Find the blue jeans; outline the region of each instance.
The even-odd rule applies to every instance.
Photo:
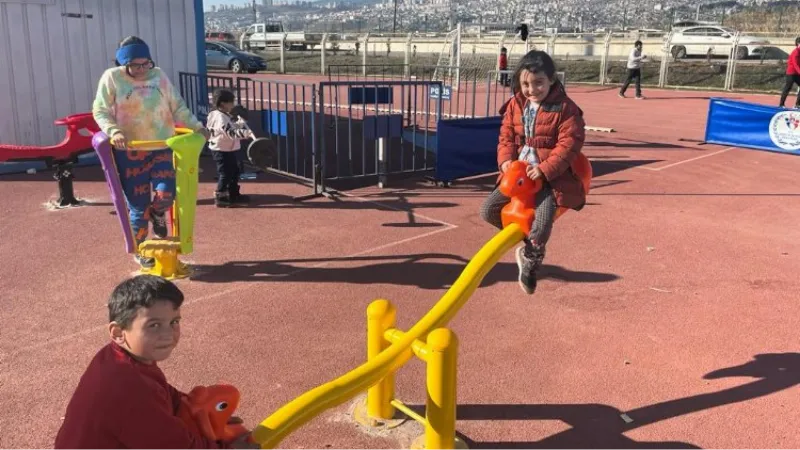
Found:
[[[173,154],[171,149],[152,151],[115,151],[114,154],[129,212],[129,218],[137,246],[147,239],[150,219],[152,213],[161,214],[168,210],[173,203],[175,196],[175,171],[173,163]],[[151,200],[151,185],[156,194]]]

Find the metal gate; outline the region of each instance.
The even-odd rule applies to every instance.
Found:
[[[201,122],[205,123],[208,114],[211,109],[211,93],[218,88],[225,88],[234,90],[234,78],[226,76],[204,75],[195,73],[179,72],[179,89],[180,93],[193,113]]]
[[[316,175],[314,155],[316,154],[317,136],[315,109],[317,94],[316,85],[312,84],[280,81],[262,81],[239,76],[236,80],[237,97],[240,104],[249,110],[249,123],[256,135],[268,137],[274,141],[277,151],[277,157],[271,170],[305,181],[314,182]]]
[[[427,172],[434,169],[437,148],[436,129],[442,113],[442,83],[438,81],[383,81],[340,81],[320,83],[317,108],[318,122],[317,130],[320,138],[319,157],[321,165],[321,186],[324,192],[326,181],[376,177],[379,186],[385,185],[388,175],[410,173]]]

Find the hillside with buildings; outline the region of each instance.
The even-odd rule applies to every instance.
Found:
[[[684,0],[426,0],[381,0],[324,0],[318,1],[280,0],[256,0],[255,5],[243,6],[226,5],[210,8],[206,13],[206,26],[208,30],[239,31],[255,21],[282,21],[289,30],[341,32],[363,32],[368,31],[393,32],[443,32],[453,28],[458,21],[470,29],[513,31],[518,23],[526,22],[533,29],[557,29],[562,32],[599,31],[614,29],[669,29],[670,24],[680,20],[695,19],[718,22],[741,27],[742,31],[790,31],[797,28],[799,14],[797,2],[775,1],[724,1],[700,3]]]

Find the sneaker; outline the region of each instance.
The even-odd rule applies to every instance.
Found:
[[[147,269],[152,269],[155,265],[155,260],[154,258],[150,258],[144,257],[140,254],[136,254],[135,256],[134,254],[134,261],[139,264],[142,268]]]
[[[239,194],[235,194],[237,195],[231,195],[230,198],[231,203],[238,204],[245,204],[250,202],[250,197],[247,195]]]
[[[153,233],[157,239],[165,239],[168,235],[168,231],[166,218],[164,212],[158,213],[151,211],[151,217]]]
[[[525,247],[524,245],[517,248],[516,253],[516,260],[519,270],[519,277],[518,279],[520,286],[526,294],[530,295],[535,292],[537,283],[535,271],[535,266],[533,261],[525,256]]]
[[[244,204],[249,203],[250,199],[247,195],[240,194],[240,190],[239,186],[235,186],[230,188],[229,194],[229,198],[231,203],[236,204]]]
[[[219,208],[227,208],[235,205],[230,201],[230,197],[225,193],[215,193],[215,206]]]
[[[622,93],[618,93],[618,97],[622,98],[626,98],[625,94]]]
[[[643,96],[639,95],[635,97],[638,100],[643,100],[644,98]]]

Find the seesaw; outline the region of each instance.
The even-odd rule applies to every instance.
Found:
[[[91,113],[79,113],[55,120],[54,124],[67,127],[66,135],[60,143],[50,146],[23,146],[7,144],[0,144],[0,162],[16,162],[39,161],[44,162],[46,167],[54,169],[54,179],[58,182],[59,196],[53,205],[57,208],[62,208],[81,205],[80,201],[74,195],[72,164],[78,161],[78,156],[92,151],[92,134],[100,131]]]
[[[323,412],[347,401],[367,390],[366,415],[379,422],[392,420],[395,409],[403,406],[394,396],[394,373],[415,354],[426,360],[428,365],[426,386],[428,393],[425,418],[409,410],[414,419],[425,423],[425,448],[456,448],[455,422],[456,418],[456,378],[454,373],[446,375],[440,364],[430,365],[435,352],[443,359],[454,358],[455,352],[445,357],[431,343],[444,336],[451,338],[457,347],[454,334],[443,329],[478,288],[482,280],[501,258],[528,235],[535,215],[533,199],[542,185],[530,179],[525,172],[527,162],[513,162],[502,178],[499,189],[512,200],[502,211],[504,229],[500,231],[477,252],[445,294],[419,321],[406,331],[395,329],[395,308],[386,300],[377,300],[367,309],[368,323],[368,360],[352,370],[330,381],[305,392],[281,407],[252,430],[251,439],[260,444],[262,448],[275,448],[287,436]],[[572,172],[581,182],[588,195],[592,174],[592,168],[587,158],[581,153],[571,165]],[[559,207],[555,217],[561,217],[569,208]],[[457,366],[454,360],[449,360],[454,371]]]
[[[438,350],[429,344],[444,336],[453,340],[453,349],[458,348],[455,335],[444,328],[468,300],[486,275],[501,257],[528,235],[535,216],[534,197],[542,185],[542,181],[533,181],[526,174],[527,163],[514,160],[503,176],[499,188],[512,201],[502,210],[503,228],[479,250],[445,294],[416,324],[406,331],[395,329],[395,308],[387,300],[376,300],[368,309],[368,360],[349,372],[304,393],[280,408],[260,423],[250,432],[240,424],[227,423],[239,401],[238,391],[231,386],[196,387],[179,409],[179,416],[192,428],[206,436],[227,442],[249,432],[248,439],[264,448],[274,448],[288,435],[326,410],[342,404],[364,391],[368,390],[366,410],[371,419],[384,421],[392,419],[395,409],[403,405],[394,398],[394,373],[411,358],[412,352],[423,355],[428,365],[426,417],[414,418],[425,423],[425,448],[456,448],[456,373],[446,376],[439,364],[432,370],[431,362]],[[587,158],[581,153],[570,167],[589,194],[592,169]],[[457,367],[453,352],[448,357],[453,370]],[[559,207],[555,217],[561,217],[569,208]],[[429,346],[422,341],[427,335]]]
[[[118,171],[109,137],[103,132],[96,133],[92,140],[92,145],[97,153],[102,166],[116,214],[122,230],[127,254],[139,252],[142,256],[155,258],[155,266],[151,269],[141,269],[141,273],[156,275],[168,279],[182,278],[189,275],[189,267],[178,260],[178,254],[190,254],[193,249],[193,236],[196,205],[199,168],[199,157],[205,143],[205,137],[185,128],[176,128],[177,135],[165,140],[131,141],[129,145],[130,150],[143,151],[161,150],[167,147],[173,150],[173,157],[176,176],[176,192],[172,215],[172,236],[165,239],[155,239],[144,241],[136,249],[134,235]]]

